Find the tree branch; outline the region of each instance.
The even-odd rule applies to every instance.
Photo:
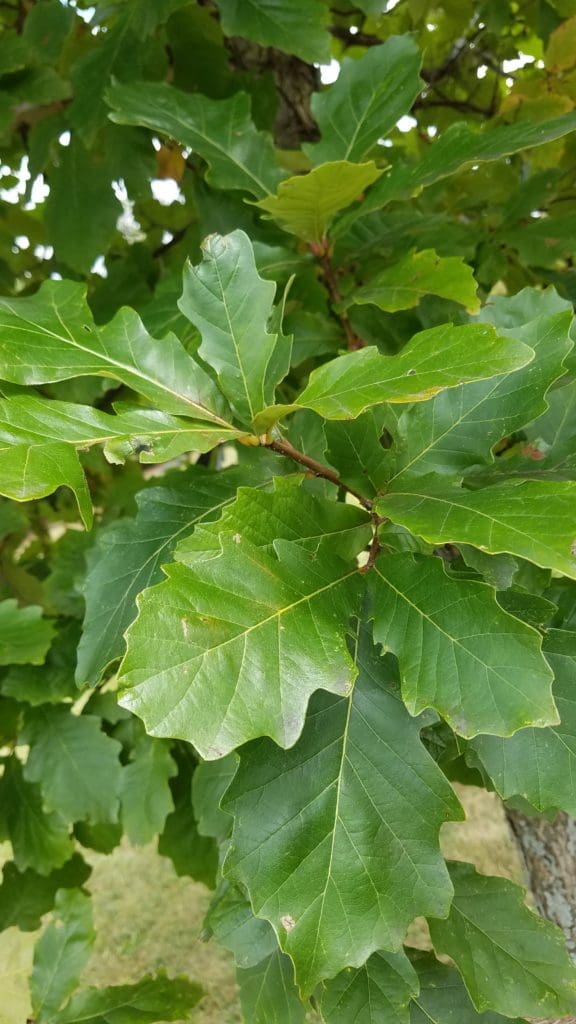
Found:
[[[354,496],[367,511],[372,511],[372,501],[357,492],[343,482],[335,471],[296,449],[289,441],[282,439],[275,439],[262,446],[285,456],[308,469],[315,476],[325,479]]]
[[[319,261],[322,271],[321,279],[327,290],[333,306],[340,304],[342,299],[337,280],[330,258],[328,241],[320,243],[310,243],[310,250]],[[348,342],[348,350],[353,351],[365,347],[366,343],[353,329],[346,311],[334,311],[342,326]]]

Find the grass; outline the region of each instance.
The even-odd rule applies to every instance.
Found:
[[[204,887],[186,878],[177,878],[170,862],[158,855],[153,847],[135,848],[125,844],[109,856],[92,855],[93,873],[88,883],[93,895],[98,939],[94,955],[83,977],[84,983],[102,985],[135,981],[144,973],[163,967],[171,974],[185,973],[202,984],[208,994],[193,1015],[195,1024],[242,1024],[232,957],[214,944],[201,942],[202,922],[211,896]],[[516,848],[509,834],[500,803],[494,795],[469,787],[459,787],[459,795],[466,808],[467,820],[462,823],[449,823],[442,830],[442,848],[446,856],[475,863],[481,872],[502,875],[521,882],[521,867]],[[408,933],[411,943],[425,948],[428,942],[426,923],[418,920]]]

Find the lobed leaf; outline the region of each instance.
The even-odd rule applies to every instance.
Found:
[[[103,327],[96,327],[86,302],[84,286],[70,281],[46,280],[35,295],[14,299],[0,298],[0,378],[18,384],[35,385],[88,375],[105,376],[129,386],[166,412],[184,415],[229,427],[221,415],[225,410],[224,400],[207,374],[186,352],[174,336],[168,336],[161,342],[155,342],[146,331],[138,315],[128,308],[121,309],[110,323]]]
[[[494,1010],[508,1017],[516,1014],[553,1016],[573,1013],[576,1007],[576,967],[570,962],[561,931],[531,911],[523,904],[523,890],[504,878],[479,875],[470,864],[454,863],[449,868],[455,891],[449,916],[445,921],[431,920],[429,924],[435,951],[451,956],[461,973],[473,1003],[479,1011]]]
[[[42,609],[37,606],[19,607],[15,599],[10,598],[0,602],[0,665],[25,664],[42,665],[54,636],[54,626],[50,621],[42,617]]]
[[[293,405],[273,407],[262,414],[258,422],[263,425],[299,408],[308,408],[328,419],[355,418],[367,408],[385,402],[398,403],[427,401],[443,389],[460,386],[464,382],[498,376],[529,363],[533,358],[533,350],[512,338],[503,338],[489,325],[472,324],[457,326],[447,324],[420,332],[396,355],[384,356],[373,346],[334,359],[312,372],[307,386]]]
[[[202,334],[202,343],[198,351],[203,360],[217,372],[219,385],[240,420],[250,426],[258,412],[274,401],[275,386],[287,375],[290,364],[290,344],[281,336],[268,332],[267,326],[272,314],[276,288],[273,282],[263,280],[257,272],[252,244],[245,232],[237,230],[225,236],[211,234],[202,245],[203,261],[196,267],[188,263],[184,272],[183,293],[179,303],[180,309],[195,325]]]
[[[573,782],[576,763],[576,701],[574,695],[574,675],[576,667],[576,634],[564,630],[550,629],[545,636],[543,650],[554,672],[554,696],[560,717],[560,723],[546,728],[523,729],[510,738],[502,739],[491,736],[477,736],[471,744],[501,797],[507,799],[520,795],[541,812],[561,809],[576,815],[576,789]]]
[[[429,477],[399,479],[385,496],[377,499],[378,512],[433,544],[466,543],[491,553],[505,552],[522,557],[542,567],[552,569],[576,579],[576,482],[557,482],[530,480],[509,482],[473,491],[464,489],[452,481],[443,482]]]
[[[69,706],[63,705],[55,707],[43,705],[27,714],[20,740],[31,747],[24,769],[25,780],[40,785],[45,809],[56,812],[67,822],[87,819],[98,822],[116,821],[121,768],[119,758],[121,745],[102,731],[100,719],[93,715],[70,713]]]
[[[198,523],[216,518],[226,504],[233,500],[243,474],[234,468],[217,474],[195,465],[185,473],[164,478],[163,485],[141,491],[136,497],[138,512],[136,518],[119,520],[107,526],[97,534],[95,546],[87,555],[87,574],[84,586],[86,606],[82,635],[78,649],[77,681],[94,685],[108,666],[124,652],[123,634],[136,615],[136,596],[147,587],[161,579],[161,565],[169,559],[178,539],[190,533]]]
[[[107,92],[107,100],[113,111],[109,116],[116,124],[139,125],[172,138],[196,152],[209,164],[207,180],[213,187],[223,189],[240,189],[258,198],[271,194],[284,176],[277,164],[271,137],[265,133],[257,131],[251,119],[251,99],[246,93],[238,92],[226,100],[213,100],[199,94],[191,95],[165,83],[138,82],[124,83],[114,82]]]
[[[415,559],[410,553],[397,553],[379,557],[370,579],[373,606],[375,639],[399,658],[403,699],[410,713],[414,715],[431,706],[461,735],[469,737],[482,732],[507,736],[529,724],[544,726],[559,721],[551,690],[553,674],[542,654],[540,636],[536,630],[505,612],[496,601],[494,590],[484,584],[447,577],[440,559],[430,557]]]
[[[254,204],[280,223],[285,230],[309,242],[321,243],[336,213],[350,205],[364,190],[381,176],[382,172],[373,161],[360,164],[341,160],[321,164],[305,175],[296,175],[281,182],[276,195],[267,197]]]
[[[229,36],[241,36],[265,46],[271,46],[295,55],[308,63],[329,61],[329,37],[327,31],[327,11],[321,0],[293,0],[288,4],[272,0],[217,0],[224,33]]]
[[[377,656],[366,629],[354,640],[354,656],[359,674],[352,696],[336,698],[321,693],[314,699],[302,737],[292,749],[284,752],[263,738],[241,751],[239,770],[222,804],[235,818],[231,847],[224,866],[224,873],[246,886],[256,915],[271,921],[283,950],[293,958],[300,989],[306,994],[348,966],[361,967],[376,949],[399,950],[408,923],[419,913],[446,914],[452,894],[438,846],[438,832],[442,821],[459,818],[463,814],[449,785],[420,742],[418,724],[412,720],[390,684],[389,665]]]
[[[386,268],[349,296],[343,303],[343,308],[348,308],[352,305],[372,304],[385,311],[392,312],[416,306],[422,297],[429,294],[438,296],[464,305],[469,312],[478,313],[481,304],[476,294],[477,285],[471,268],[466,265],[460,257],[440,257],[432,248],[419,252],[412,252],[398,262]]]
[[[93,926],[90,897],[79,890],[61,889],[56,896],[55,920],[45,930],[35,945],[33,966],[30,984],[34,1019],[42,1024],[54,1021],[60,1007],[76,988],[81,974],[89,958],[96,936]]]
[[[315,165],[337,160],[360,161],[365,159],[377,142],[393,128],[400,117],[409,111],[420,90],[422,84],[419,74],[422,58],[419,48],[409,35],[391,37],[381,44],[368,50],[358,59],[345,59],[341,62],[339,78],[329,89],[313,94],[311,104],[313,113],[322,135],[321,142],[303,145],[304,151]]]
[[[363,966],[354,971],[346,971],[322,985],[319,1002],[325,1024],[348,1024],[351,1020],[356,1024],[410,1024],[410,1003],[419,993],[418,976],[404,952],[396,953],[377,952],[370,957]]]

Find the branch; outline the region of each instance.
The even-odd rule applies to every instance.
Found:
[[[310,250],[319,260],[322,271],[321,279],[327,290],[333,305],[336,306],[342,302],[342,298],[335,273],[330,260],[328,243],[325,241],[321,243],[310,243]],[[346,311],[338,311],[334,310],[342,326],[346,336],[349,350],[354,351],[364,347],[366,343],[353,329]]]
[[[263,446],[287,457],[306,468],[315,476],[325,479],[354,496],[367,511],[372,511],[372,501],[366,498],[344,483],[335,471],[296,449],[289,441],[278,439],[268,442]]]

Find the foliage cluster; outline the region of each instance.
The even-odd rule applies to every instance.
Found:
[[[157,844],[178,870],[215,888],[205,932],[235,954],[246,1024],[300,1024],[311,1008],[328,1024],[469,1024],[575,1013],[576,976],[559,929],[527,909],[518,886],[441,857],[439,828],[463,815],[451,782],[481,785],[532,813],[576,812],[576,360],[573,352],[576,114],[576,1],[562,0],[108,0],[9,0],[1,6],[2,259],[0,273],[0,838],[10,843],[0,889],[0,950],[18,929],[33,932],[53,912],[35,946],[28,998],[0,967],[9,1024],[28,1016],[39,1024],[133,1024],[186,1018],[203,993],[197,983],[160,974],[130,986],[78,989],[94,938],[83,850],[112,851],[121,840]],[[414,918],[427,918],[435,955],[404,945]],[[341,64],[338,80],[322,85],[319,73],[333,60]]]

